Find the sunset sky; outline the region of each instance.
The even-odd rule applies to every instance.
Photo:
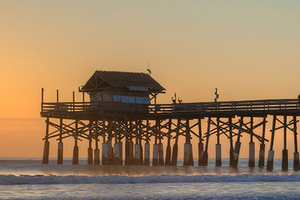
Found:
[[[296,0],[283,1],[279,0],[242,0],[212,1],[192,0],[129,0],[105,1],[101,0],[87,1],[73,0],[0,0],[0,88],[1,92],[0,103],[0,157],[41,157],[43,145],[42,139],[45,134],[45,122],[39,117],[41,88],[45,88],[45,101],[55,101],[56,88],[60,90],[61,101],[71,101],[73,91],[78,91],[78,87],[84,84],[95,70],[146,72],[148,60],[153,77],[167,89],[167,93],[158,98],[158,103],[171,103],[171,97],[176,93],[184,102],[213,101],[215,88],[219,89],[220,101],[237,100],[296,98],[300,92],[300,1]],[[277,158],[281,155],[282,144],[279,139],[275,149]],[[65,156],[70,158],[72,149],[72,140],[65,150]],[[51,157],[56,157],[56,141],[51,147]],[[81,156],[86,155],[86,149],[83,149]],[[81,95],[77,94],[77,99],[81,101]],[[289,153],[294,152],[292,146]]]

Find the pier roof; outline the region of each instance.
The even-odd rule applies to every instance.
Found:
[[[114,71],[103,71],[97,70],[90,78],[87,82],[80,90],[86,92],[90,91],[94,91],[101,88],[106,86],[107,87],[120,88],[127,89],[130,87],[137,87],[146,88],[150,92],[164,92],[165,88],[163,87],[149,75],[145,73],[122,72]]]

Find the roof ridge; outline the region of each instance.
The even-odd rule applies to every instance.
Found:
[[[102,72],[107,73],[105,72],[110,73],[121,73],[132,74],[136,74],[149,75],[143,72],[134,72],[120,71],[112,71],[100,70],[96,70],[96,72]]]

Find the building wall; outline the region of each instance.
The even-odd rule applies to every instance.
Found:
[[[148,96],[146,96],[143,94],[138,95],[138,94],[133,95],[119,94],[113,94],[105,92],[93,92],[95,93],[91,93],[90,98],[91,102],[97,102],[101,101],[108,102],[114,102],[127,103],[146,104],[150,104],[150,100]]]
[[[96,93],[91,93],[90,97],[90,101],[93,102],[104,101],[109,102],[113,101],[113,98],[111,93],[103,92],[94,92]]]

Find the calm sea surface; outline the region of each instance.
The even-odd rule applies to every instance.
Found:
[[[248,168],[248,159],[240,159],[238,171],[228,167],[228,159],[222,159],[223,167],[215,167],[215,160],[210,158],[208,167],[202,167],[196,166],[190,167],[176,166],[178,167],[126,166],[90,166],[86,165],[86,160],[80,160],[80,164],[73,166],[70,159],[66,159],[63,165],[57,165],[55,159],[51,160],[49,165],[41,165],[41,159],[18,159],[0,158],[0,199],[300,199],[300,172],[294,172],[292,169],[292,160],[290,160],[288,172],[281,172],[281,160],[275,160],[273,172],[267,172],[265,168],[261,169],[257,167],[253,169]],[[182,160],[179,160],[179,165],[182,165]]]

